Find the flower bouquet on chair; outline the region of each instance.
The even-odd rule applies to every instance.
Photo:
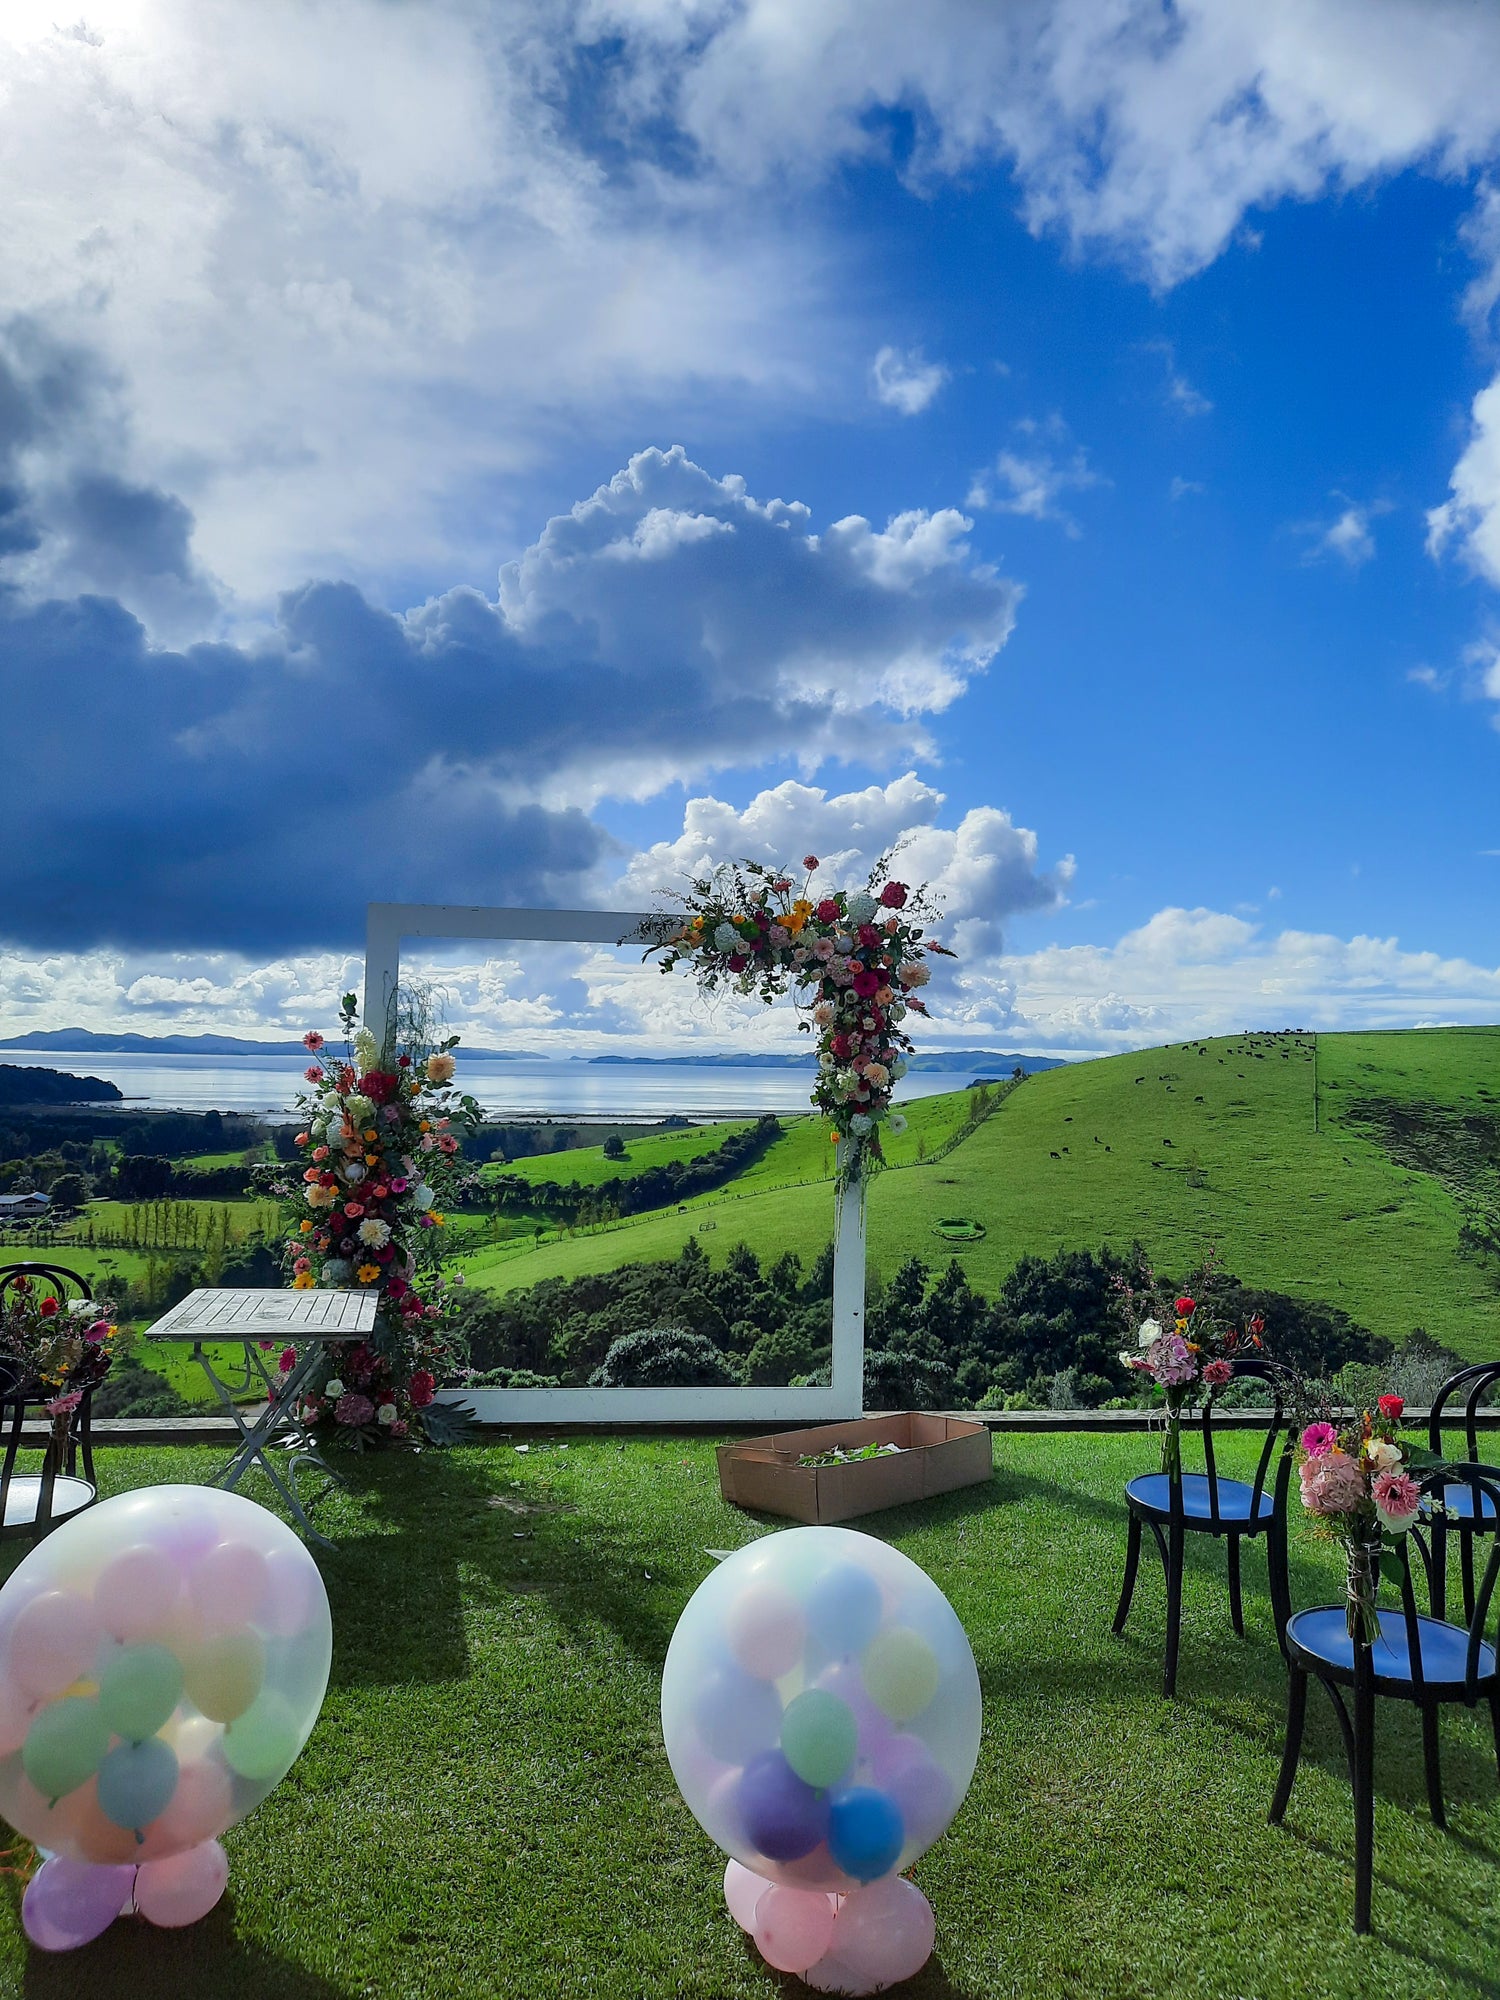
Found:
[[[1420,1501],[1417,1475],[1441,1463],[1428,1449],[1398,1437],[1405,1401],[1398,1395],[1382,1395],[1374,1412],[1365,1409],[1356,1420],[1340,1423],[1327,1413],[1304,1424],[1299,1437],[1298,1460],[1301,1501],[1320,1531],[1342,1545],[1346,1561],[1346,1616],[1349,1636],[1372,1645],[1379,1637],[1378,1591],[1384,1537],[1406,1534],[1418,1520]]]
[[[1148,1268],[1143,1286],[1121,1285],[1122,1309],[1134,1345],[1120,1349],[1119,1362],[1130,1373],[1148,1379],[1162,1394],[1165,1422],[1161,1470],[1169,1475],[1181,1473],[1181,1422],[1184,1411],[1194,1408],[1203,1394],[1225,1388],[1233,1378],[1235,1358],[1261,1354],[1265,1323],[1257,1314],[1239,1323],[1197,1295],[1213,1274],[1207,1261],[1189,1280],[1189,1289],[1174,1295],[1160,1293]]]
[[[403,989],[383,1040],[358,1022],[355,994],[342,996],[346,1054],[339,1059],[315,1031],[302,1038],[312,1058],[297,1105],[305,1126],[294,1139],[305,1166],[299,1183],[273,1177],[273,1190],[292,1203],[297,1219],[284,1251],[291,1287],[367,1290],[379,1299],[375,1331],[360,1341],[329,1343],[296,1413],[304,1424],[355,1448],[388,1443],[453,1443],[473,1418],[467,1406],[437,1403],[435,1393],[464,1359],[450,1329],[462,1274],[445,1272],[444,1212],[457,1178],[462,1134],[479,1121],[479,1105],[453,1088],[456,1038],[436,1035],[423,993]],[[296,1364],[294,1348],[280,1357],[283,1376]]]
[[[85,1394],[101,1383],[109,1371],[119,1333],[112,1303],[91,1300],[85,1312],[71,1312],[66,1302],[40,1288],[24,1274],[14,1278],[0,1304],[0,1371],[7,1393],[19,1393],[29,1403],[41,1403],[52,1423],[47,1456],[55,1472],[66,1472],[74,1419]]]

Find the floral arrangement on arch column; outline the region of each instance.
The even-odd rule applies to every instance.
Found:
[[[374,1292],[379,1302],[375,1331],[365,1340],[329,1344],[297,1412],[301,1421],[355,1447],[392,1442],[451,1443],[472,1417],[465,1407],[436,1404],[434,1395],[461,1360],[449,1334],[463,1273],[448,1276],[444,1267],[444,1210],[457,1175],[462,1137],[482,1115],[476,1101],[454,1088],[456,1037],[435,1038],[422,996],[404,995],[383,1039],[357,1021],[356,995],[341,998],[345,1056],[335,1056],[315,1030],[302,1037],[311,1057],[296,1104],[303,1124],[294,1141],[305,1164],[299,1182],[276,1181],[276,1190],[293,1202],[295,1219],[283,1251],[290,1285]],[[290,1347],[281,1355],[281,1374],[289,1373],[297,1357]]]
[[[686,965],[705,995],[727,990],[773,1002],[792,991],[803,1031],[817,1033],[819,1071],[811,1099],[832,1123],[841,1189],[882,1163],[881,1129],[899,1133],[905,1122],[892,1108],[893,1091],[915,1046],[903,1023],[911,1016],[927,1014],[919,992],[930,980],[929,954],[954,955],[927,933],[940,914],[925,888],[913,888],[891,875],[889,854],[877,863],[864,890],[813,892],[819,857],[807,855],[802,879],[752,860],[722,865],[678,898],[686,914],[666,916],[648,955],[660,953],[664,973]]]

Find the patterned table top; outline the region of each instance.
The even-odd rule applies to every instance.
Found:
[[[295,1343],[352,1339],[370,1331],[375,1324],[377,1297],[370,1291],[204,1288],[193,1291],[147,1331],[147,1339],[186,1342],[279,1339]]]

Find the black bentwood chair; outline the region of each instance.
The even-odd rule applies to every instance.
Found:
[[[91,1390],[84,1391],[68,1422],[62,1466],[46,1450],[40,1474],[16,1471],[26,1411],[41,1406],[48,1398],[15,1364],[0,1356],[0,1433],[5,1443],[0,1468],[0,1538],[40,1537],[94,1503],[97,1496],[91,1441]],[[19,1278],[68,1307],[90,1298],[90,1282],[69,1268],[40,1262],[27,1262],[0,1267],[0,1306]]]
[[[1444,1492],[1442,1510],[1435,1504],[1424,1512],[1424,1525],[1432,1536],[1429,1588],[1431,1614],[1440,1620],[1447,1617],[1447,1543],[1450,1532],[1458,1536],[1465,1620],[1472,1621],[1475,1603],[1474,1544],[1476,1536],[1494,1536],[1500,1518],[1494,1505],[1459,1482]],[[1480,1462],[1476,1413],[1481,1397],[1500,1376],[1500,1361],[1468,1366],[1448,1379],[1433,1398],[1429,1414],[1429,1446],[1435,1457],[1445,1457],[1441,1433],[1448,1399],[1462,1399],[1467,1461]]]
[[[1491,1551],[1467,1628],[1417,1613],[1408,1546],[1414,1543],[1425,1564],[1429,1560],[1416,1534],[1390,1537],[1382,1566],[1394,1565],[1399,1575],[1402,1608],[1379,1610],[1380,1637],[1372,1643],[1349,1635],[1344,1604],[1300,1611],[1287,1619],[1283,1647],[1290,1675],[1284,1757],[1269,1819],[1280,1825],[1295,1781],[1304,1726],[1308,1678],[1314,1675],[1327,1691],[1337,1716],[1350,1772],[1355,1814],[1355,1932],[1369,1932],[1373,1857],[1373,1742],[1376,1698],[1385,1695],[1417,1704],[1421,1712],[1426,1783],[1433,1824],[1446,1827],[1439,1761],[1438,1708],[1443,1703],[1488,1704],[1500,1766],[1500,1689],[1496,1645],[1484,1640],[1483,1629],[1500,1567],[1500,1541],[1492,1540]],[[1472,1464],[1437,1467],[1418,1481],[1425,1499],[1463,1483],[1475,1508],[1500,1506],[1500,1469]],[[1352,1704],[1346,1704],[1340,1688],[1352,1688]],[[1284,1577],[1281,1590],[1289,1603],[1289,1585]]]
[[[1272,1541],[1285,1533],[1284,1477],[1279,1517],[1276,1498],[1265,1489],[1277,1438],[1286,1434],[1281,1392],[1282,1371],[1277,1364],[1259,1358],[1234,1361],[1234,1381],[1258,1377],[1272,1388],[1273,1409],[1252,1483],[1219,1475],[1216,1464],[1213,1433],[1215,1391],[1209,1390],[1200,1413],[1206,1472],[1170,1471],[1137,1476],[1125,1487],[1129,1522],[1125,1574],[1112,1629],[1117,1637],[1123,1632],[1133,1600],[1144,1529],[1150,1528],[1163,1564],[1167,1593],[1167,1627],[1163,1693],[1168,1697],[1175,1695],[1179,1648],[1185,1540],[1188,1534],[1202,1534],[1226,1540],[1231,1621],[1236,1635],[1244,1637],[1240,1566],[1240,1541],[1265,1535]]]

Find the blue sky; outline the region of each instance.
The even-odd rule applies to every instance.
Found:
[[[935,0],[916,49],[896,0],[789,10],[775,0],[562,0],[391,11],[372,0],[239,6],[103,0],[70,29],[23,0],[0,27],[0,157],[13,200],[0,222],[0,646],[8,713],[42,750],[0,800],[0,1032],[77,1025],[250,1032],[304,1025],[351,975],[367,898],[635,905],[703,859],[821,851],[850,880],[895,836],[944,894],[960,954],[934,1038],[1081,1053],[1245,1024],[1382,1025],[1499,1018],[1500,500],[1500,15],[1457,2],[1053,0],[1003,9]],[[784,1034],[789,1022],[703,1017],[600,957],[486,962],[471,948],[444,962],[457,1023],[529,1046]]]

